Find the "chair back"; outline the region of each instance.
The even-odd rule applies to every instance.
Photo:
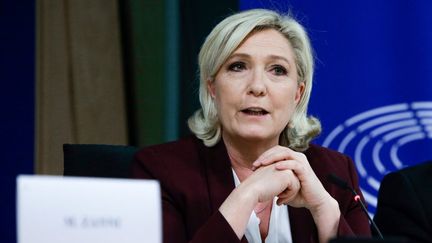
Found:
[[[138,148],[133,146],[119,145],[95,144],[63,144],[64,160],[64,175],[69,176],[104,177],[111,178],[129,178],[129,173],[130,165],[133,160],[133,157]]]

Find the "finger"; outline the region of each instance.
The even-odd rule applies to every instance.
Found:
[[[285,190],[281,192],[278,196],[279,198],[277,202],[279,206],[282,203],[286,203],[290,201],[294,198],[295,198],[298,193],[299,193],[300,187],[300,183],[296,176],[295,176],[291,170],[290,170],[286,172],[289,177],[287,184],[287,186]]]
[[[299,192],[299,188],[291,189],[288,188],[286,189],[278,195],[276,195],[280,198],[290,198],[294,196]]]
[[[293,194],[292,197],[287,198],[281,197],[278,198],[276,202],[277,205],[279,206],[285,204],[283,205],[288,205],[290,201],[291,202],[294,199],[297,194]]]
[[[278,195],[279,198],[278,198],[277,202],[279,203],[278,205],[282,204],[286,204],[295,198],[299,194],[300,190],[300,182],[297,180],[294,181],[296,182],[291,183],[283,192]]]
[[[292,150],[288,148],[282,147],[282,149],[274,151],[271,155],[263,159],[260,163],[263,165],[267,165],[276,162],[284,160],[290,160],[307,161],[307,160],[306,156],[302,153],[297,152]]]
[[[293,158],[295,152],[292,150],[286,147],[279,146],[275,146],[263,153],[253,164],[254,167],[260,167],[258,166],[268,165],[281,160],[289,159]]]
[[[291,160],[286,160],[277,162],[275,165],[275,169],[278,170],[294,170],[299,162],[295,160],[289,159]]]
[[[286,190],[280,194],[278,196],[277,205],[286,204],[293,200],[298,194],[300,192],[297,190],[288,190],[288,189]]]
[[[281,161],[275,164],[275,169],[280,171],[285,170],[289,170],[293,171],[297,178],[301,181],[302,181],[309,175],[312,170],[310,167],[309,163],[296,160],[284,160],[286,161]]]
[[[268,158],[273,152],[274,154],[274,150],[278,149],[279,146],[276,146],[266,151],[257,158],[257,160],[255,160],[253,164],[252,163],[253,168],[257,168],[263,165],[262,162],[263,160],[264,162],[265,158]]]
[[[280,153],[277,151],[283,150],[284,147],[277,145],[279,146],[275,146],[269,149],[259,156],[257,160],[253,163],[256,165],[259,165],[266,161],[267,161],[274,156],[274,154]]]

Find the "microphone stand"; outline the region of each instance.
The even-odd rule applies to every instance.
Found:
[[[354,201],[358,202],[360,205],[363,212],[365,213],[373,228],[377,233],[379,235],[380,239],[384,239],[384,238],[381,232],[378,227],[370,216],[365,206],[357,192],[350,186],[349,187],[348,183],[337,176],[331,173],[328,177],[329,181],[335,184],[345,190],[349,190],[353,195],[354,197]]]

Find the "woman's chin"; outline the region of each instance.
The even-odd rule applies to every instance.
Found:
[[[272,134],[265,133],[254,131],[247,131],[240,134],[240,137],[247,141],[260,143],[263,142],[271,142],[275,141],[277,142],[279,138],[279,136],[276,136]]]
[[[259,143],[278,143],[279,139],[280,132],[274,129],[267,126],[260,126],[254,125],[252,126],[248,124],[243,124],[245,125],[240,125],[236,127],[229,127],[232,129],[222,129],[223,136],[227,138],[230,137],[232,141],[236,141],[240,142],[240,141],[248,143],[250,142]]]

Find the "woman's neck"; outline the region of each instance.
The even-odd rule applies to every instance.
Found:
[[[223,140],[225,144],[227,151],[231,161],[232,166],[238,175],[240,180],[245,179],[248,175],[252,173],[252,165],[255,160],[263,153],[272,147],[278,145],[277,141],[267,142],[246,141],[241,139],[232,139],[228,136],[223,136]]]

